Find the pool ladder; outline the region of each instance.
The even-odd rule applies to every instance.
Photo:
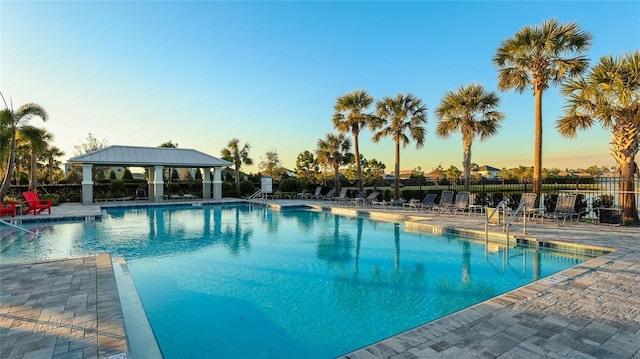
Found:
[[[4,220],[0,219],[0,224],[8,226],[18,230],[32,235],[36,237],[40,236],[36,233],[26,229],[26,228],[20,226]],[[1,237],[0,240],[2,239]]]
[[[498,216],[498,224],[500,224],[500,216],[502,213],[503,219],[502,231],[506,232],[507,240],[507,245],[509,245],[510,238],[509,233],[509,229],[514,220],[521,211],[523,214],[523,230],[522,234],[526,236],[527,221],[527,217],[526,212],[527,208],[525,203],[521,202],[516,209],[511,215],[507,217],[507,210],[505,201],[500,201],[498,205],[494,208],[492,212],[488,213],[485,220],[485,240],[488,241],[488,230],[490,222],[493,216],[497,214]]]

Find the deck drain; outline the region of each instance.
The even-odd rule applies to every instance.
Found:
[[[548,284],[550,285],[559,283],[568,279],[569,279],[569,277],[564,275],[554,275],[543,280],[542,283],[544,284]]]

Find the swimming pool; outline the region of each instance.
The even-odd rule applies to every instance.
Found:
[[[3,249],[2,259],[40,259],[78,256],[103,252],[125,257],[153,329],[165,358],[207,357],[330,358],[350,351],[508,291],[581,262],[581,258],[563,257],[552,253],[520,248],[506,248],[462,239],[451,235],[435,236],[405,232],[399,224],[304,210],[273,211],[262,207],[216,205],[194,208],[113,209],[106,212],[101,221],[76,223],[34,224],[28,226],[43,235],[35,240],[21,240]]]

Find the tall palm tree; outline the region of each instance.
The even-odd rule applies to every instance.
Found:
[[[384,137],[389,136],[393,138],[395,145],[395,169],[394,192],[394,199],[399,199],[400,154],[400,144],[405,148],[409,142],[409,138],[404,132],[408,130],[410,135],[416,142],[416,148],[423,148],[426,131],[423,125],[427,123],[427,107],[422,104],[422,100],[409,93],[408,95],[398,94],[395,98],[385,97],[376,103],[376,112],[379,120],[374,124],[373,129],[378,131],[373,135],[372,139],[376,144]]]
[[[551,85],[557,85],[568,79],[578,76],[588,67],[588,59],[583,56],[591,47],[592,35],[588,32],[582,31],[576,23],[560,24],[553,18],[539,26],[526,26],[517,32],[513,38],[502,41],[493,59],[493,63],[498,67],[498,89],[504,91],[513,89],[522,94],[526,89],[531,88],[535,97],[535,124],[533,190],[538,195],[536,201],[538,206],[541,193],[542,163],[542,99],[544,91]]]
[[[253,165],[253,160],[249,156],[250,145],[247,143],[240,147],[239,140],[240,139],[234,138],[227,143],[227,148],[225,148],[221,151],[222,159],[229,161],[233,163],[235,167],[235,181],[236,193],[240,195],[240,170],[242,165]]]
[[[33,103],[29,103],[21,106],[16,110],[14,110],[8,106],[2,94],[0,93],[6,109],[0,110],[0,123],[2,123],[2,128],[11,142],[10,148],[10,152],[7,158],[7,166],[2,184],[0,188],[0,201],[6,195],[9,189],[12,174],[15,161],[16,137],[17,129],[26,124],[31,118],[35,116],[39,117],[44,121],[48,121],[48,116],[43,107]]]
[[[373,97],[368,94],[365,90],[355,90],[355,91],[345,94],[338,98],[334,107],[335,112],[333,119],[334,127],[341,133],[351,133],[353,137],[354,147],[354,153],[355,157],[359,190],[363,191],[363,179],[360,158],[358,135],[363,127],[371,127],[374,117],[370,114],[365,112],[368,107],[373,103]]]
[[[65,152],[59,148],[55,146],[50,146],[43,152],[43,156],[45,159],[47,164],[46,165],[49,175],[48,174],[49,184],[54,184],[54,175],[55,169],[59,167],[61,163],[57,158],[65,155]]]
[[[340,166],[349,164],[353,159],[353,154],[349,152],[351,148],[351,141],[343,134],[337,134],[329,133],[324,140],[320,139],[318,140],[316,154],[319,162],[326,164],[334,169],[334,187],[335,191],[340,191],[340,177],[339,170]]]
[[[620,201],[622,205],[625,222],[638,223],[638,215],[635,199],[634,172],[638,170],[634,159],[640,148],[640,51],[636,50],[618,58],[607,56],[600,58],[599,63],[592,67],[584,77],[566,82],[561,89],[568,102],[565,111],[565,115],[557,121],[556,127],[560,134],[570,138],[574,138],[578,129],[588,129],[597,121],[603,129],[612,131],[613,137],[610,150],[617,163],[620,174]]]
[[[470,186],[471,160],[471,149],[473,141],[476,136],[482,141],[496,134],[504,117],[503,113],[494,110],[499,106],[500,100],[495,92],[488,92],[480,84],[472,84],[466,87],[461,87],[457,92],[451,91],[447,92],[434,112],[439,120],[436,130],[436,135],[442,138],[447,138],[451,133],[460,131],[462,135],[463,149],[463,161],[464,187],[467,192]]]
[[[37,175],[38,155],[44,152],[49,143],[53,138],[53,134],[49,133],[44,128],[40,128],[29,125],[24,125],[19,130],[19,136],[29,142],[30,166],[30,172],[29,191],[36,191],[38,183]]]

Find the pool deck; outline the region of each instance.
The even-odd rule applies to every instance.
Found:
[[[640,227],[621,227],[583,223],[560,226],[555,223],[528,223],[526,235],[522,234],[522,224],[516,223],[511,229],[511,239],[554,245],[593,248],[609,248],[612,252],[499,296],[344,355],[339,358],[640,358]],[[132,281],[127,276],[126,262],[106,254],[82,258],[72,258],[20,264],[0,264],[0,358],[150,358],[161,357],[149,328]],[[461,214],[451,216],[404,210],[346,206],[327,201],[269,200],[270,206],[284,208],[304,204],[345,215],[366,214],[375,219],[405,222],[407,230],[428,232],[454,228],[458,231],[484,236],[484,216]],[[64,204],[53,208],[52,214],[21,216],[16,220],[59,220],[73,219],[91,220],[102,215],[99,205]],[[500,227],[490,227],[491,235],[501,235]],[[109,203],[101,206],[124,206],[132,203]]]

